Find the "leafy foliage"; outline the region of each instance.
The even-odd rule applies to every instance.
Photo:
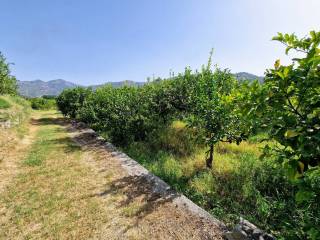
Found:
[[[273,69],[267,70],[264,89],[262,95],[266,98],[259,103],[262,106],[265,125],[269,135],[273,139],[278,143],[278,147],[274,148],[266,147],[266,153],[273,153],[281,164],[287,171],[288,175],[294,184],[298,186],[299,190],[296,194],[297,203],[302,205],[307,211],[303,213],[303,219],[299,224],[303,231],[303,237],[311,239],[316,239],[320,237],[320,233],[319,229],[320,223],[319,205],[320,201],[320,192],[317,184],[320,180],[319,168],[320,166],[320,50],[319,46],[320,40],[320,32],[316,32],[312,31],[308,37],[300,39],[293,34],[280,34],[272,39],[279,41],[285,45],[287,54],[291,51],[299,52],[299,57],[294,58],[292,64],[287,66],[281,65],[280,60],[276,61]],[[296,235],[295,231],[292,235]]]
[[[77,116],[77,112],[83,105],[85,103],[86,97],[90,95],[92,91],[90,90],[92,89],[87,89],[79,87],[76,87],[78,88],[64,90],[57,98],[57,104],[62,113],[67,116],[72,118],[76,118]]]
[[[0,53],[0,94],[16,94],[17,92],[17,87],[16,78],[10,75],[10,70],[9,65],[6,61],[5,57]]]
[[[56,109],[56,102],[55,98],[44,96],[45,97],[36,98],[32,98],[28,100],[31,102],[31,107],[36,110],[43,110]]]
[[[196,75],[197,79],[195,88],[192,93],[192,97],[194,100],[194,105],[192,111],[191,122],[190,120],[191,126],[195,126],[200,129],[204,129],[206,141],[210,147],[209,156],[206,161],[208,169],[212,167],[214,149],[214,145],[221,141],[225,141],[230,143],[235,142],[239,144],[242,140],[246,138],[245,132],[247,128],[241,118],[241,111],[238,111],[238,106],[236,103],[237,91],[238,83],[228,69],[222,70],[216,67],[213,73],[211,69],[211,59],[210,57],[207,67],[203,67],[201,73]]]

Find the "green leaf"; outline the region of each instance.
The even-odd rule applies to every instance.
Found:
[[[286,67],[284,70],[283,75],[284,73],[284,77],[287,77],[288,75],[290,70],[289,67]]]
[[[274,65],[275,69],[278,69],[280,66],[280,59],[276,60],[276,61]]]
[[[299,134],[297,131],[293,130],[287,130],[284,135],[286,139],[287,138],[292,138],[298,136]]]
[[[275,73],[282,79],[286,78],[285,77],[283,73],[278,71],[278,72]]]
[[[320,235],[320,231],[314,228],[310,228],[312,229],[308,230],[308,232],[307,232],[311,240],[315,240],[319,239]]]
[[[293,48],[290,46],[286,48],[285,53],[287,56],[289,52],[289,51]]]
[[[299,203],[307,202],[311,200],[315,197],[315,193],[310,191],[303,190],[299,190],[296,194],[295,196],[295,200]]]

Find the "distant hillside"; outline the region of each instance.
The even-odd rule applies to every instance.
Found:
[[[260,82],[263,82],[264,81],[264,77],[259,76],[246,72],[239,72],[234,74],[235,76],[239,81],[248,80],[250,81],[257,80]]]
[[[61,79],[55,79],[57,80],[45,81],[40,80],[28,81],[18,81],[19,92],[22,96],[31,97],[37,97],[45,95],[54,95],[54,96],[58,95],[65,89],[74,88],[80,85]],[[124,85],[133,86],[141,86],[145,84],[145,82],[137,82],[130,80],[123,80],[125,81],[112,82],[108,82],[104,84],[90,86],[94,90],[105,85],[110,84],[114,87],[120,87]],[[253,74],[245,72],[240,72],[234,74],[238,80],[248,80],[252,81],[257,79],[261,82],[263,82],[264,77],[257,76]]]
[[[18,81],[18,86],[19,92],[22,96],[33,97],[37,97],[45,95],[58,95],[65,89],[70,88],[74,88],[79,85],[66,81],[62,79],[55,79],[57,80],[53,80],[46,82],[41,80],[27,81]]]
[[[147,82],[137,82],[130,80],[123,80],[125,81],[112,82],[108,82],[104,84],[96,85],[89,86],[94,90],[95,90],[100,87],[102,87],[106,85],[110,84],[114,87],[120,87],[125,85],[130,86],[141,86],[145,84]]]
[[[45,95],[51,95],[56,96],[60,94],[64,89],[73,88],[74,88],[78,86],[81,86],[74,83],[61,79],[56,79],[58,80],[44,81],[40,80],[28,81],[18,81],[18,84],[19,92],[22,96],[31,97],[39,97]],[[145,83],[143,82],[136,82],[129,80],[124,80],[126,81],[112,82],[108,82],[104,84],[98,85],[94,85],[90,86],[94,90],[107,84],[111,84],[114,87],[119,87],[125,85],[133,86],[133,85],[137,86],[141,86]]]

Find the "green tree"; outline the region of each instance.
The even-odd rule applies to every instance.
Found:
[[[15,77],[10,75],[10,70],[9,65],[6,61],[5,57],[3,56],[1,52],[0,53],[0,94],[16,94],[17,92],[17,84],[16,79]]]
[[[280,60],[276,61],[273,69],[267,70],[265,80],[265,101],[260,104],[265,106],[263,111],[265,124],[268,128],[269,136],[278,143],[277,147],[271,148],[272,152],[277,157],[279,161],[286,169],[291,180],[297,185],[299,190],[296,194],[297,204],[302,204],[306,210],[300,223],[306,236],[300,238],[309,239],[319,239],[320,213],[320,169],[319,171],[320,163],[320,51],[319,47],[320,39],[320,32],[311,31],[309,36],[299,39],[296,35],[283,34],[279,33],[273,40],[277,40],[286,46],[286,54],[293,50],[297,55],[289,66],[281,65]]]
[[[320,51],[319,47],[320,39],[320,32],[311,32],[309,37],[299,39],[294,34],[290,35],[280,33],[272,39],[279,41],[287,46],[286,53],[293,49],[303,55],[298,58],[294,58],[292,64],[285,66],[281,65],[279,60],[276,61],[274,69],[268,69],[265,80],[267,89],[266,106],[266,110],[270,136],[283,146],[279,151],[282,161],[284,161],[289,169],[292,177],[298,177],[304,172],[313,167],[319,166],[320,162],[320,62]]]
[[[237,110],[236,99],[236,93],[238,84],[237,81],[228,69],[221,70],[217,66],[213,72],[211,69],[211,56],[207,66],[202,68],[202,72],[194,74],[196,78],[195,83],[196,85],[192,96],[194,103],[192,112],[192,116],[190,119],[190,125],[203,130],[209,149],[207,153],[206,164],[207,168],[212,168],[214,157],[214,145],[221,141],[226,142],[235,142],[238,144],[245,138],[243,121],[241,121],[242,112]]]
[[[92,92],[91,88],[87,88],[77,87],[78,88],[70,89],[66,89],[57,97],[56,102],[59,109],[64,115],[72,118],[76,118],[78,113],[78,112],[85,103],[85,102],[87,98]]]

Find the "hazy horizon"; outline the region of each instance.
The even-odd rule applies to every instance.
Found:
[[[168,77],[170,71],[177,73],[183,71],[187,65],[196,70],[207,61],[211,48],[214,48],[213,62],[224,68],[229,68],[233,72],[248,72],[262,77],[266,68],[271,67],[276,59],[280,58],[287,62],[282,45],[270,40],[277,32],[294,33],[302,37],[312,30],[319,30],[320,20],[318,13],[320,1],[314,0],[289,0],[277,1],[231,0],[222,2],[206,0],[200,1],[193,0],[179,1],[134,1],[125,0],[120,2],[96,0],[88,2],[71,0],[44,1],[36,0],[27,1],[5,0],[1,2],[3,11],[0,17],[0,26],[2,30],[0,41],[0,50],[10,62],[16,63],[12,67],[12,74],[22,81],[40,79],[46,81],[54,79],[62,79],[82,85],[94,85],[106,82],[128,80],[140,82],[145,81],[147,77]]]

